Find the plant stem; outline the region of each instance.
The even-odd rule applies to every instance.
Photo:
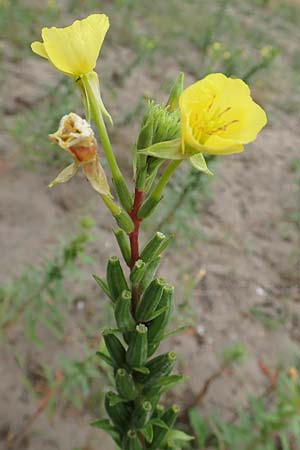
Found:
[[[143,201],[145,193],[143,191],[139,191],[136,187],[135,191],[134,202],[132,210],[129,214],[134,224],[134,229],[129,235],[131,251],[131,260],[129,266],[132,269],[135,263],[139,258],[139,234],[140,224],[142,219],[138,218],[138,213]]]
[[[174,172],[181,163],[184,160],[173,160],[167,167],[164,173],[163,173],[156,186],[153,190],[150,196],[156,199],[160,199],[162,196],[163,191],[166,185]]]
[[[139,259],[139,236],[140,224],[143,220],[138,218],[138,213],[143,201],[145,194],[146,193],[135,188],[135,191],[133,207],[129,214],[134,224],[134,229],[129,235],[130,244],[131,252],[131,260],[129,264],[131,271],[134,266],[135,262]],[[135,313],[137,305],[139,301],[139,291],[138,287],[132,288],[132,300],[133,314]]]

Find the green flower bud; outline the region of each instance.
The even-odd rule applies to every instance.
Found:
[[[141,290],[142,292],[146,290],[153,279],[153,278],[155,275],[159,266],[161,259],[160,257],[157,257],[147,264],[145,274],[140,283]]]
[[[130,450],[143,450],[143,447],[139,438],[135,430],[129,430],[124,438],[123,445],[123,449]]]
[[[141,321],[146,322],[150,320],[158,305],[160,301],[165,283],[162,278],[158,278],[153,280],[148,287],[144,293],[138,305],[136,312],[136,316],[137,320]]]
[[[155,382],[159,378],[170,374],[176,362],[177,356],[175,352],[169,352],[158,356],[149,361],[145,366],[150,372],[148,375],[139,375],[139,381],[146,386],[149,386]]]
[[[113,301],[117,301],[120,296],[124,290],[128,290],[127,282],[125,277],[118,257],[112,256],[114,257],[110,257],[107,266],[107,282]]]
[[[127,264],[129,264],[131,260],[131,254],[130,247],[127,235],[123,229],[118,229],[113,231],[119,246],[121,252],[123,257]]]
[[[172,428],[174,424],[178,414],[180,410],[178,406],[177,405],[173,405],[173,406],[167,409],[161,417],[161,420],[166,424],[167,428],[163,428],[158,426],[154,426],[154,433],[153,440],[149,448],[149,450],[157,450],[157,449],[162,447],[169,430],[170,429]]]
[[[162,295],[158,307],[158,309],[165,307],[168,307],[165,311],[153,320],[150,323],[148,327],[148,356],[150,356],[154,353],[158,346],[165,332],[165,330],[169,322],[172,310],[173,302],[174,288],[168,285],[164,287]]]
[[[125,369],[121,368],[117,370],[116,377],[116,386],[118,391],[121,396],[122,397],[127,400],[133,400],[137,397],[138,393],[137,389],[134,382],[132,375],[128,373]]]
[[[133,368],[137,367],[142,367],[147,360],[148,352],[148,343],[147,336],[148,328],[143,324],[137,325],[135,330],[130,341],[129,347],[126,354],[126,360],[129,365]]]
[[[138,260],[137,260],[130,274],[130,279],[133,285],[137,285],[143,279],[145,272],[146,266],[145,262],[140,259]]]
[[[124,367],[126,364],[126,352],[121,342],[120,341],[110,329],[108,329],[103,332],[103,336],[105,343],[107,349],[114,365],[116,368],[120,367]]]
[[[128,428],[128,424],[130,421],[131,414],[130,410],[126,404],[122,402],[116,404],[112,404],[112,400],[117,396],[114,392],[110,391],[105,395],[105,408],[108,415],[117,429],[119,431],[123,433]]]
[[[156,255],[156,253],[164,240],[165,240],[166,236],[162,233],[161,232],[157,232],[151,239],[147,244],[142,251],[140,255],[140,260],[141,258],[144,262],[148,262],[153,259]]]
[[[150,402],[148,401],[144,401],[143,403],[138,406],[135,410],[133,414],[132,420],[132,424],[137,428],[143,428],[149,420],[151,415],[152,410],[152,406]]]
[[[120,299],[116,302],[115,311],[115,318],[119,329],[124,333],[132,331],[135,327],[136,323],[131,313],[132,303],[132,296],[130,291],[124,290],[121,295]]]

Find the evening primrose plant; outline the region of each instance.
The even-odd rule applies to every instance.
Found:
[[[102,347],[98,354],[113,370],[114,387],[105,395],[105,407],[109,418],[94,421],[92,425],[106,430],[122,450],[151,450],[178,449],[190,437],[173,428],[180,408],[176,405],[163,407],[160,396],[184,380],[184,376],[172,374],[177,357],[175,352],[158,353],[160,344],[168,335],[167,328],[173,308],[174,288],[157,274],[163,252],[172,239],[157,231],[140,251],[139,236],[141,224],[161,202],[165,187],[178,166],[186,159],[199,171],[211,175],[205,160],[205,155],[225,155],[244,151],[244,145],[254,140],[267,121],[264,111],[252,100],[248,86],[242,81],[229,78],[221,74],[212,74],[184,89],[183,74],[179,74],[166,104],[157,104],[153,101],[149,102],[133,147],[133,172],[134,188],[132,193],[119,167],[109,139],[104,119],[112,120],[102,101],[98,76],[94,70],[99,53],[109,26],[108,18],[103,14],[94,14],[82,20],[76,20],[71,26],[64,28],[43,28],[42,33],[43,42],[33,42],[32,51],[49,60],[53,67],[72,78],[82,97],[86,113],[85,120],[72,112],[62,118],[57,131],[50,135],[50,140],[69,153],[73,160],[72,164],[63,170],[49,186],[68,182],[80,169],[115,218],[119,227],[114,232],[124,263],[116,256],[109,257],[105,279],[93,276],[112,305],[117,327],[103,330],[104,352]],[[101,163],[104,156],[108,162],[117,199],[113,198],[110,186]],[[91,126],[92,121],[96,125],[101,145],[99,155],[97,141]]]

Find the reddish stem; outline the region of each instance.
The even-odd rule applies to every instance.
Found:
[[[129,214],[134,224],[134,229],[129,235],[131,251],[131,260],[129,266],[131,270],[135,263],[139,258],[139,234],[140,224],[142,220],[138,218],[138,213],[143,201],[145,193],[135,188],[135,194],[133,207]]]

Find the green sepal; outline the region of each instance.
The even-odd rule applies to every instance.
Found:
[[[193,167],[199,171],[212,176],[213,174],[209,169],[207,166],[205,159],[202,153],[198,153],[190,157],[190,161]]]
[[[116,395],[114,392],[110,391],[105,395],[105,408],[108,415],[111,420],[118,430],[123,434],[128,428],[128,424],[130,420],[131,415],[131,411],[125,403],[121,402],[111,406],[111,401]]]
[[[115,316],[116,322],[121,332],[124,333],[129,332],[134,330],[136,323],[131,313],[132,301],[132,295],[130,291],[124,290],[121,295],[121,296],[115,305]]]
[[[160,301],[163,291],[165,285],[165,281],[161,278],[158,278],[153,280],[147,288],[142,297],[138,305],[135,316],[137,320],[145,322],[149,321],[151,317],[155,311]]]
[[[97,276],[98,275],[92,274],[93,277],[97,283],[101,288],[104,293],[111,299],[112,299],[110,291],[108,286],[104,280]]]
[[[126,211],[130,211],[131,210],[133,205],[133,201],[132,196],[125,181],[123,177],[118,177],[120,178],[114,179],[114,184],[121,204]]]
[[[145,400],[142,404],[138,405],[136,409],[134,410],[132,418],[132,423],[135,428],[143,428],[149,420],[152,412],[152,406],[150,402]]]
[[[113,256],[109,258],[107,266],[107,281],[111,296],[113,301],[117,301],[121,295],[124,290],[129,290],[128,287],[127,282],[125,277],[118,257]]]
[[[147,289],[156,273],[161,261],[161,257],[156,257],[156,258],[151,261],[151,262],[147,264],[145,273],[140,283],[140,287],[142,293],[144,291]]]
[[[164,442],[169,431],[173,426],[179,412],[179,408],[175,405],[173,405],[173,406],[167,409],[162,416],[160,420],[166,425],[166,429],[160,426],[154,425],[154,433],[153,440],[150,446],[149,445],[149,450],[156,450],[159,448],[161,448]]]
[[[128,239],[128,236],[123,229],[118,229],[113,231],[119,246],[122,255],[127,264],[129,264],[131,260],[131,254],[130,247]]]
[[[117,370],[116,377],[116,386],[119,393],[123,398],[130,401],[135,399],[137,397],[138,393],[136,386],[133,379],[132,375],[128,373],[125,369],[121,368]]]
[[[126,354],[126,360],[130,367],[134,368],[143,367],[148,355],[148,341],[147,336],[148,330],[145,324],[138,324],[135,329],[136,330],[132,333],[132,337]]]
[[[125,450],[143,450],[143,447],[138,435],[135,430],[129,430],[125,436],[123,440],[123,443],[122,448]]]
[[[135,285],[139,284],[141,280],[142,280],[145,273],[146,266],[145,262],[140,259],[136,261],[130,274],[130,281],[131,281],[133,285]]]
[[[176,362],[177,357],[175,352],[167,352],[169,353],[162,354],[148,361],[145,367],[150,370],[150,374],[145,376],[139,376],[139,381],[146,386],[154,383],[158,379],[165,376],[169,375],[173,368]]]
[[[166,105],[169,111],[172,112],[178,109],[179,107],[179,99],[184,88],[184,73],[180,72],[177,79],[175,83],[171,89],[169,98]]]
[[[142,251],[140,255],[140,259],[147,263],[148,262],[152,260],[155,256],[158,256],[157,253],[159,249],[166,237],[163,233],[159,232],[156,232],[155,234],[146,245]]]
[[[162,142],[157,143],[146,148],[138,150],[139,154],[151,156],[158,158],[174,160],[180,160],[191,157],[191,154],[183,154],[181,146],[181,138],[177,138],[168,141]]]
[[[126,366],[126,351],[119,339],[117,338],[112,330],[108,329],[103,332],[103,336],[105,343],[106,347],[108,351],[114,366],[114,367],[118,368],[121,367],[121,368]]]
[[[165,311],[153,320],[152,320],[148,326],[148,344],[149,348],[148,351],[148,355],[151,356],[156,350],[158,345],[164,336],[165,330],[169,322],[173,306],[173,302],[174,288],[167,284],[164,288],[158,307],[160,309],[166,307]]]
[[[147,118],[145,123],[143,124],[138,137],[137,141],[137,145],[136,145],[138,150],[149,147],[152,143],[153,139],[153,118],[149,117],[151,118]]]

